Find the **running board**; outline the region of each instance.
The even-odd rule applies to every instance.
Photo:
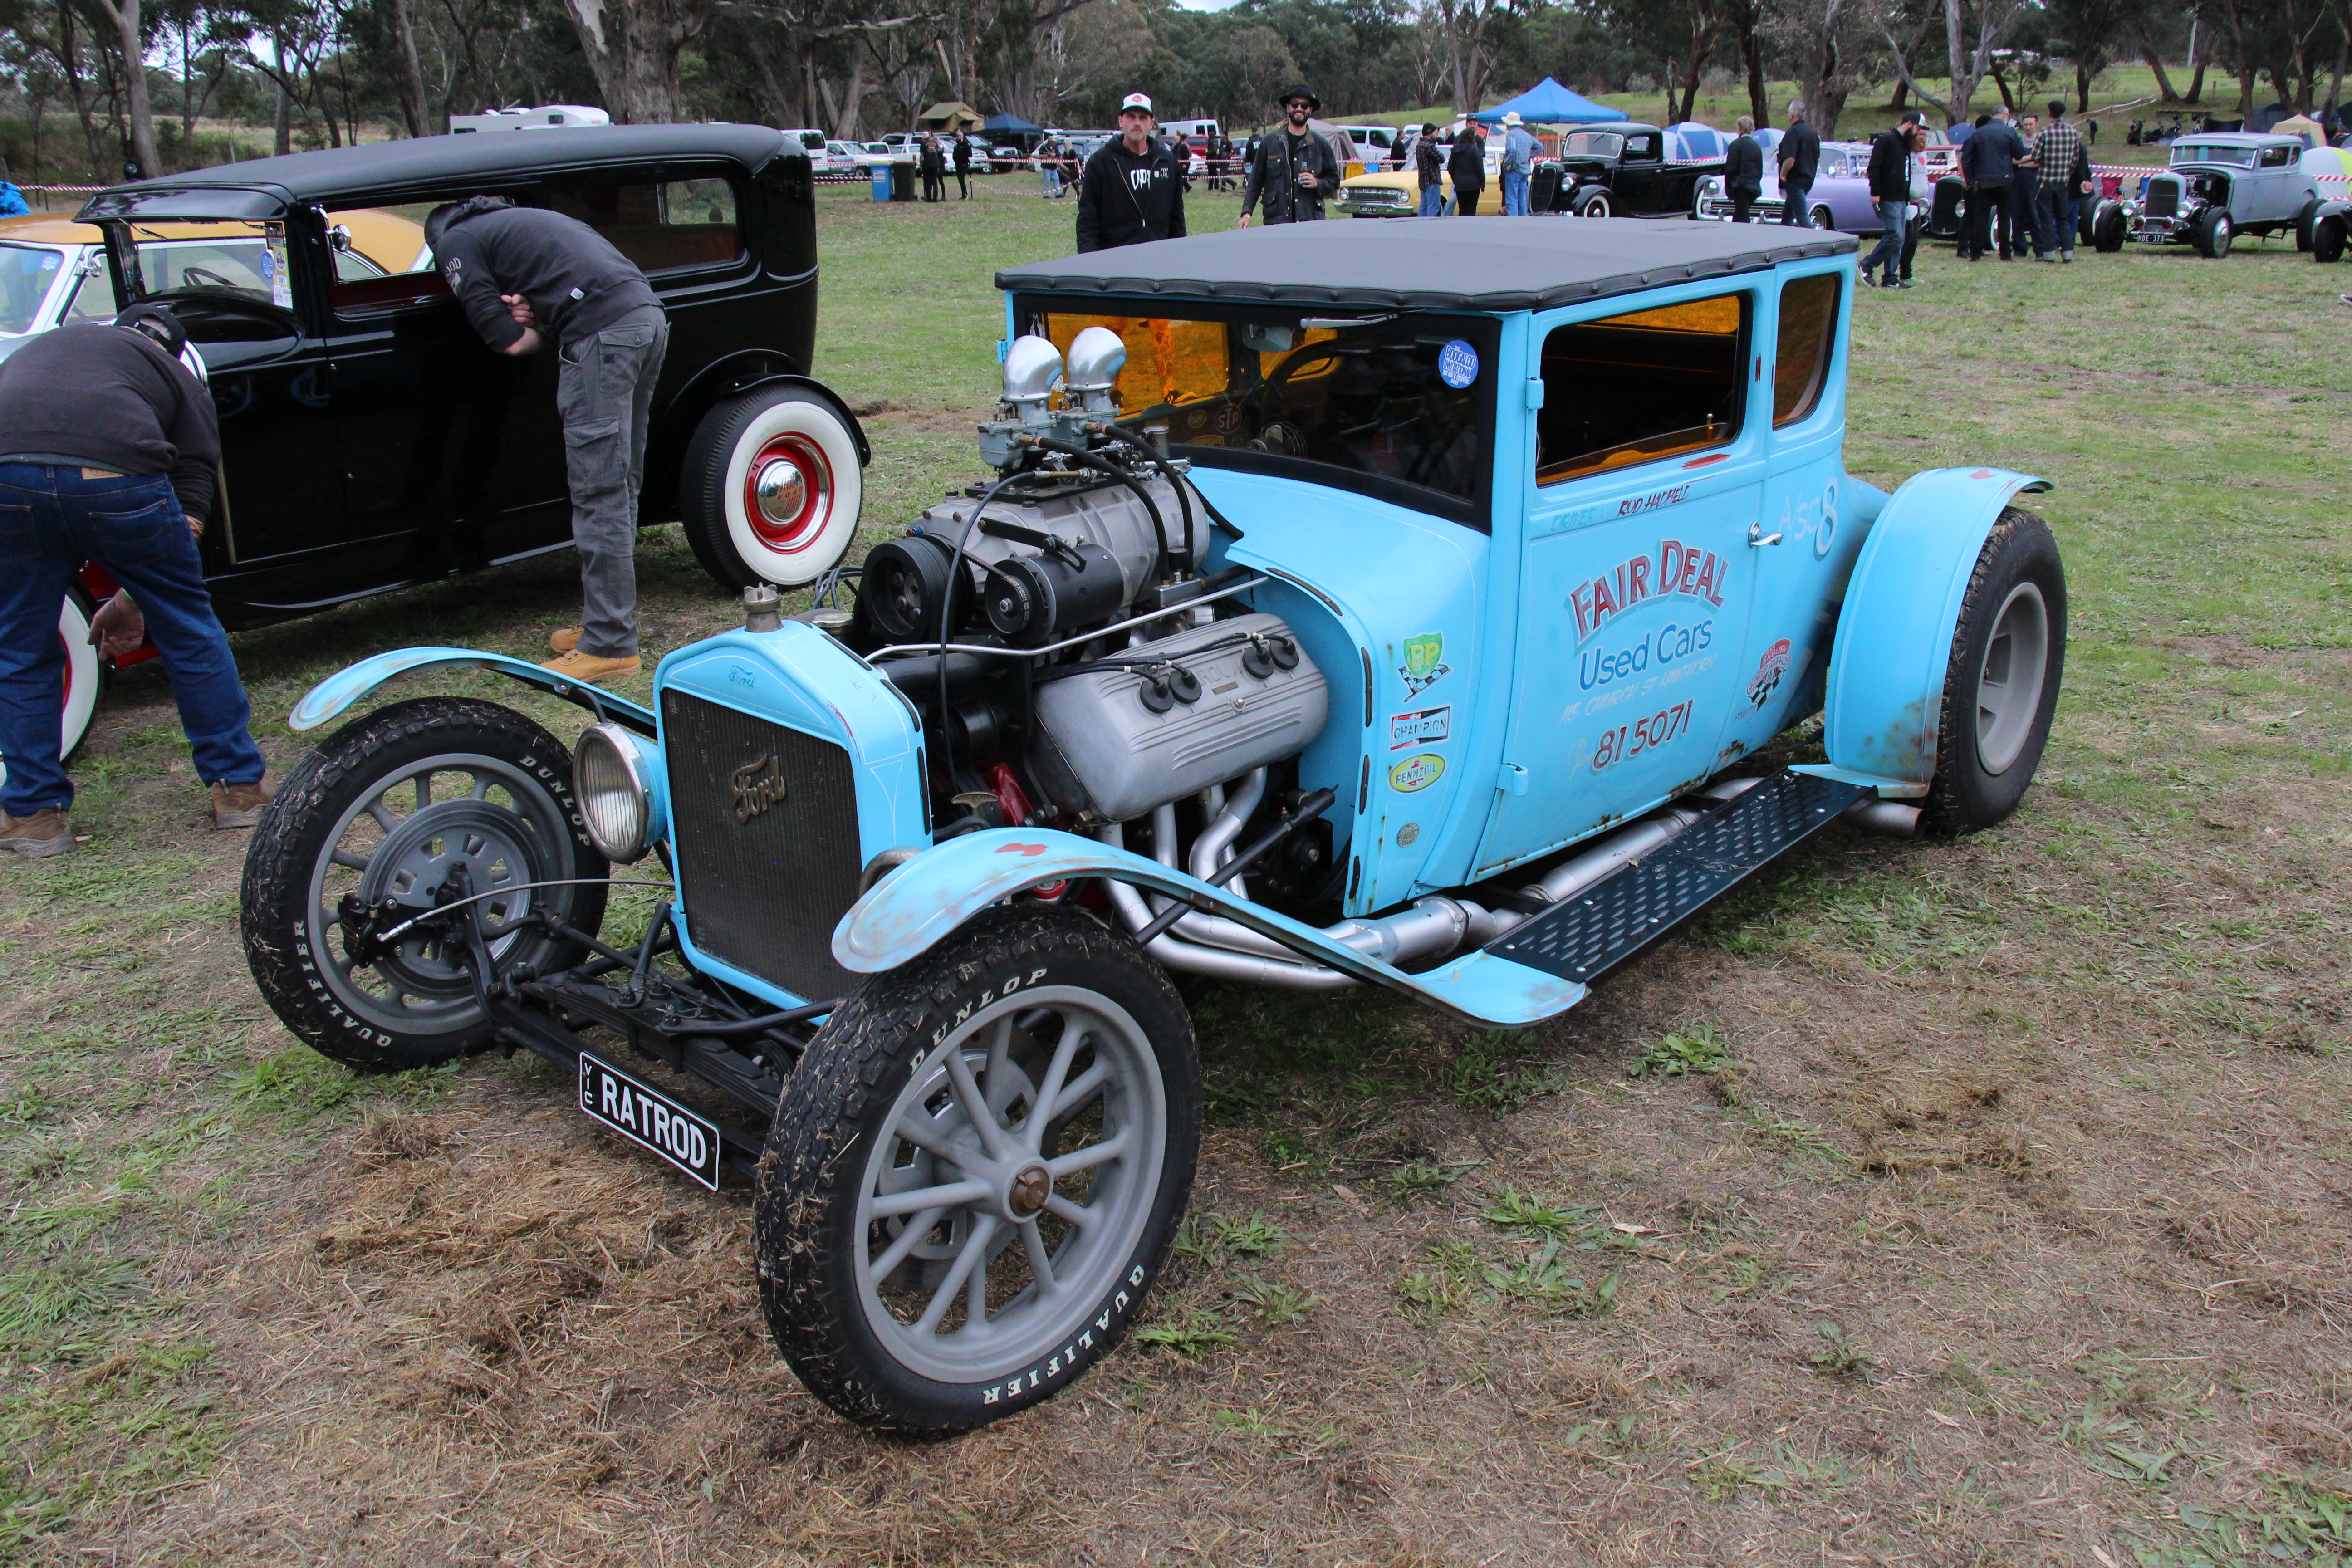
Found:
[[[1871,792],[1864,785],[1786,771],[1748,790],[1654,851],[1504,933],[1482,951],[1582,985],[1591,985],[1653,946],[1735,886],[1829,824],[1853,801]]]

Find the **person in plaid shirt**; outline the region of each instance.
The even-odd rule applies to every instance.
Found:
[[[2085,145],[2080,130],[2063,121],[2063,100],[2051,100],[2049,121],[2037,136],[2033,148],[2040,174],[2041,219],[2037,239],[2055,238],[2060,262],[2073,263],[2081,204],[2093,187]],[[2045,248],[2035,258],[2045,262],[2053,258]]]

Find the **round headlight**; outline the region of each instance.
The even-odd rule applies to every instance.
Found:
[[[648,852],[649,798],[635,740],[615,725],[599,722],[584,731],[574,749],[574,784],[588,837],[607,860],[626,865],[639,860]]]

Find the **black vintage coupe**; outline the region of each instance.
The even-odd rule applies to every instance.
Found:
[[[717,124],[594,128],[415,139],[246,162],[112,187],[93,196],[78,216],[104,235],[104,264],[83,283],[100,317],[138,299],[173,305],[218,407],[224,452],[220,506],[199,547],[217,612],[232,629],[290,619],[353,599],[569,546],[569,504],[552,353],[515,359],[490,352],[466,322],[423,240],[423,217],[440,202],[492,193],[589,223],[645,270],[668,314],[673,332],[655,399],[640,521],[679,520],[701,564],[728,587],[809,583],[841,559],[856,531],[868,444],[846,405],[810,375],[818,284],[812,162],[798,139],[764,127]],[[61,611],[69,662],[62,740],[68,754],[85,732],[104,671],[80,637],[92,605],[113,587],[93,566]]]

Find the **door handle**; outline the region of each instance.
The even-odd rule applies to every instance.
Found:
[[[1747,542],[1753,547],[1778,545],[1782,540],[1783,534],[1778,531],[1768,536],[1763,534],[1761,521],[1751,521]]]

